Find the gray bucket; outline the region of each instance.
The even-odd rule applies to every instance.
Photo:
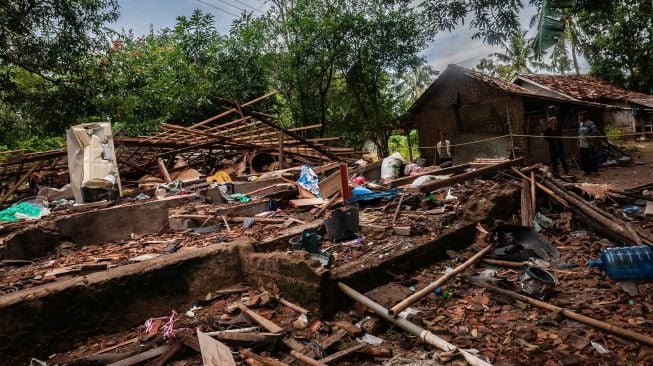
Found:
[[[525,267],[524,272],[520,279],[520,285],[523,292],[541,300],[547,300],[551,294],[556,283],[555,277],[550,273],[538,267]]]

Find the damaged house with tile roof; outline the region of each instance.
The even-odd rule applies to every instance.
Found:
[[[590,112],[591,118],[601,126],[603,122],[602,116],[611,106],[596,102],[571,99],[560,95],[538,93],[514,83],[489,76],[473,70],[450,64],[413,104],[404,118],[402,126],[405,130],[418,129],[421,156],[430,164],[437,160],[436,147],[441,132],[446,132],[449,139],[454,146],[453,156],[454,164],[478,158],[508,157],[514,155],[523,156],[536,161],[544,161],[548,159],[548,148],[543,138],[526,136],[541,136],[546,128],[548,116],[558,116],[565,135],[573,136],[577,134],[577,115],[579,111],[586,110]],[[574,154],[576,139],[565,139],[568,154]]]
[[[622,129],[625,133],[640,132],[653,132],[653,95],[630,91],[621,88],[587,75],[556,75],[534,74],[521,74],[515,78],[514,83],[534,93],[541,95],[560,97],[575,101],[583,101],[599,103],[611,106],[611,108],[604,111],[602,118],[604,125]]]

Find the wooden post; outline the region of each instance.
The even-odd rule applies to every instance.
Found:
[[[160,170],[166,183],[171,183],[172,181],[171,176],[170,176],[168,171],[162,158],[158,158],[157,160],[159,167]]]
[[[284,133],[281,131],[279,131],[279,149],[278,153],[279,165],[279,169],[284,169]]]
[[[512,132],[510,117],[508,106],[506,106],[507,123],[508,123],[510,138],[511,145],[512,159],[516,159],[515,151],[514,146],[514,140]]]
[[[411,162],[413,161],[412,148],[412,144],[410,140],[410,130],[406,130],[405,137],[406,135],[408,150],[409,158],[409,162]]]
[[[352,198],[352,194],[350,188],[349,189],[348,169],[346,164],[340,164],[339,169],[340,169],[341,187],[341,195],[345,203]]]
[[[521,222],[522,226],[533,226],[532,223],[533,212],[532,211],[532,203],[531,191],[530,187],[531,183],[530,179],[522,179],[521,200],[521,207],[520,212]]]
[[[536,184],[535,175],[534,171],[531,171],[530,187],[531,191],[531,197],[532,213],[531,211],[533,223],[534,222],[534,218],[536,214],[537,210],[536,189]]]

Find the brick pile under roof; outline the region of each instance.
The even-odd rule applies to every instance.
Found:
[[[596,78],[584,75],[556,75],[534,74],[521,74],[520,78],[531,81],[566,95],[578,100],[604,103],[610,100],[625,102],[651,108],[653,108],[653,95],[629,91],[602,81]]]

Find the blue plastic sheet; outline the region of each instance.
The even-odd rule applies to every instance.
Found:
[[[364,187],[357,187],[352,190],[353,198],[347,202],[351,203],[363,201],[367,201],[382,198],[391,199],[395,196],[403,191],[402,189],[391,189],[383,191],[372,191]]]
[[[297,182],[305,189],[309,191],[314,194],[317,198],[321,198],[321,195],[319,187],[319,180],[317,174],[313,170],[311,166],[307,165],[302,165],[299,178]]]

